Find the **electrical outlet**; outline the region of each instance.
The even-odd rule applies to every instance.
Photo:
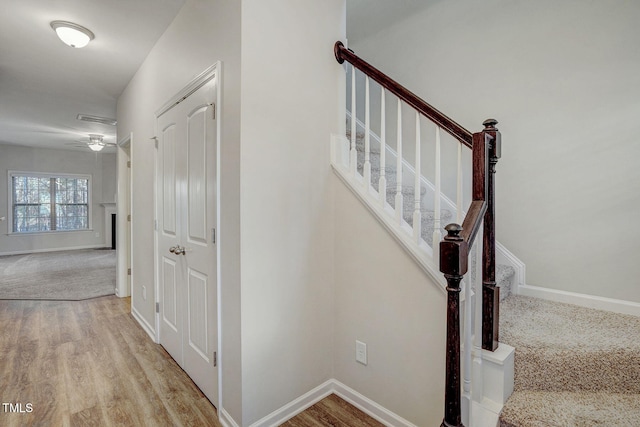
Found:
[[[142,292],[143,300],[146,300],[147,299],[146,288],[145,286],[142,286]]]
[[[367,365],[367,347],[366,343],[356,340],[356,361],[364,365]]]

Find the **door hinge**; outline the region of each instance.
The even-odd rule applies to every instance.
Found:
[[[216,120],[216,105],[217,104],[213,103],[208,104],[212,107],[212,119],[215,120]]]
[[[127,161],[127,167],[130,168],[131,168],[131,161]]]
[[[216,367],[217,367],[217,353],[218,352],[214,351],[213,356],[213,366]]]
[[[131,220],[131,215],[129,215],[131,214],[127,215],[127,221],[130,222]]]
[[[131,268],[128,268],[127,273],[127,275],[131,275],[132,273]]]
[[[154,220],[154,230],[157,231],[158,229],[158,221],[156,220]]]
[[[212,228],[212,244],[216,244],[216,229],[214,228]]]
[[[160,309],[160,305],[159,302],[156,302],[156,313],[159,313]]]

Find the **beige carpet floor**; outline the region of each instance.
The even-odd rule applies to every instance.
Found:
[[[640,426],[640,318],[636,317],[520,296],[510,296],[501,305],[501,341],[515,347],[515,391],[503,409],[500,421],[501,427],[530,426]]]
[[[0,299],[74,300],[80,300],[114,294],[116,277],[116,252],[112,250],[104,250],[89,249],[85,250],[64,251],[7,256],[0,257]]]

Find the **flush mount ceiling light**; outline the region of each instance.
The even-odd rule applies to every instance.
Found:
[[[86,28],[74,23],[65,21],[53,21],[50,25],[55,31],[59,38],[67,45],[76,48],[81,48],[87,45],[95,37],[93,33]]]
[[[105,144],[103,141],[103,135],[91,134],[89,136],[89,140],[88,145],[90,149],[96,152],[100,151],[104,148]]]

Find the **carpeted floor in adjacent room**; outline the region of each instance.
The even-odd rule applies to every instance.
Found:
[[[0,299],[51,300],[81,300],[114,294],[116,282],[116,251],[108,249],[87,249],[81,250],[38,253],[19,255],[4,256],[0,257]]]

